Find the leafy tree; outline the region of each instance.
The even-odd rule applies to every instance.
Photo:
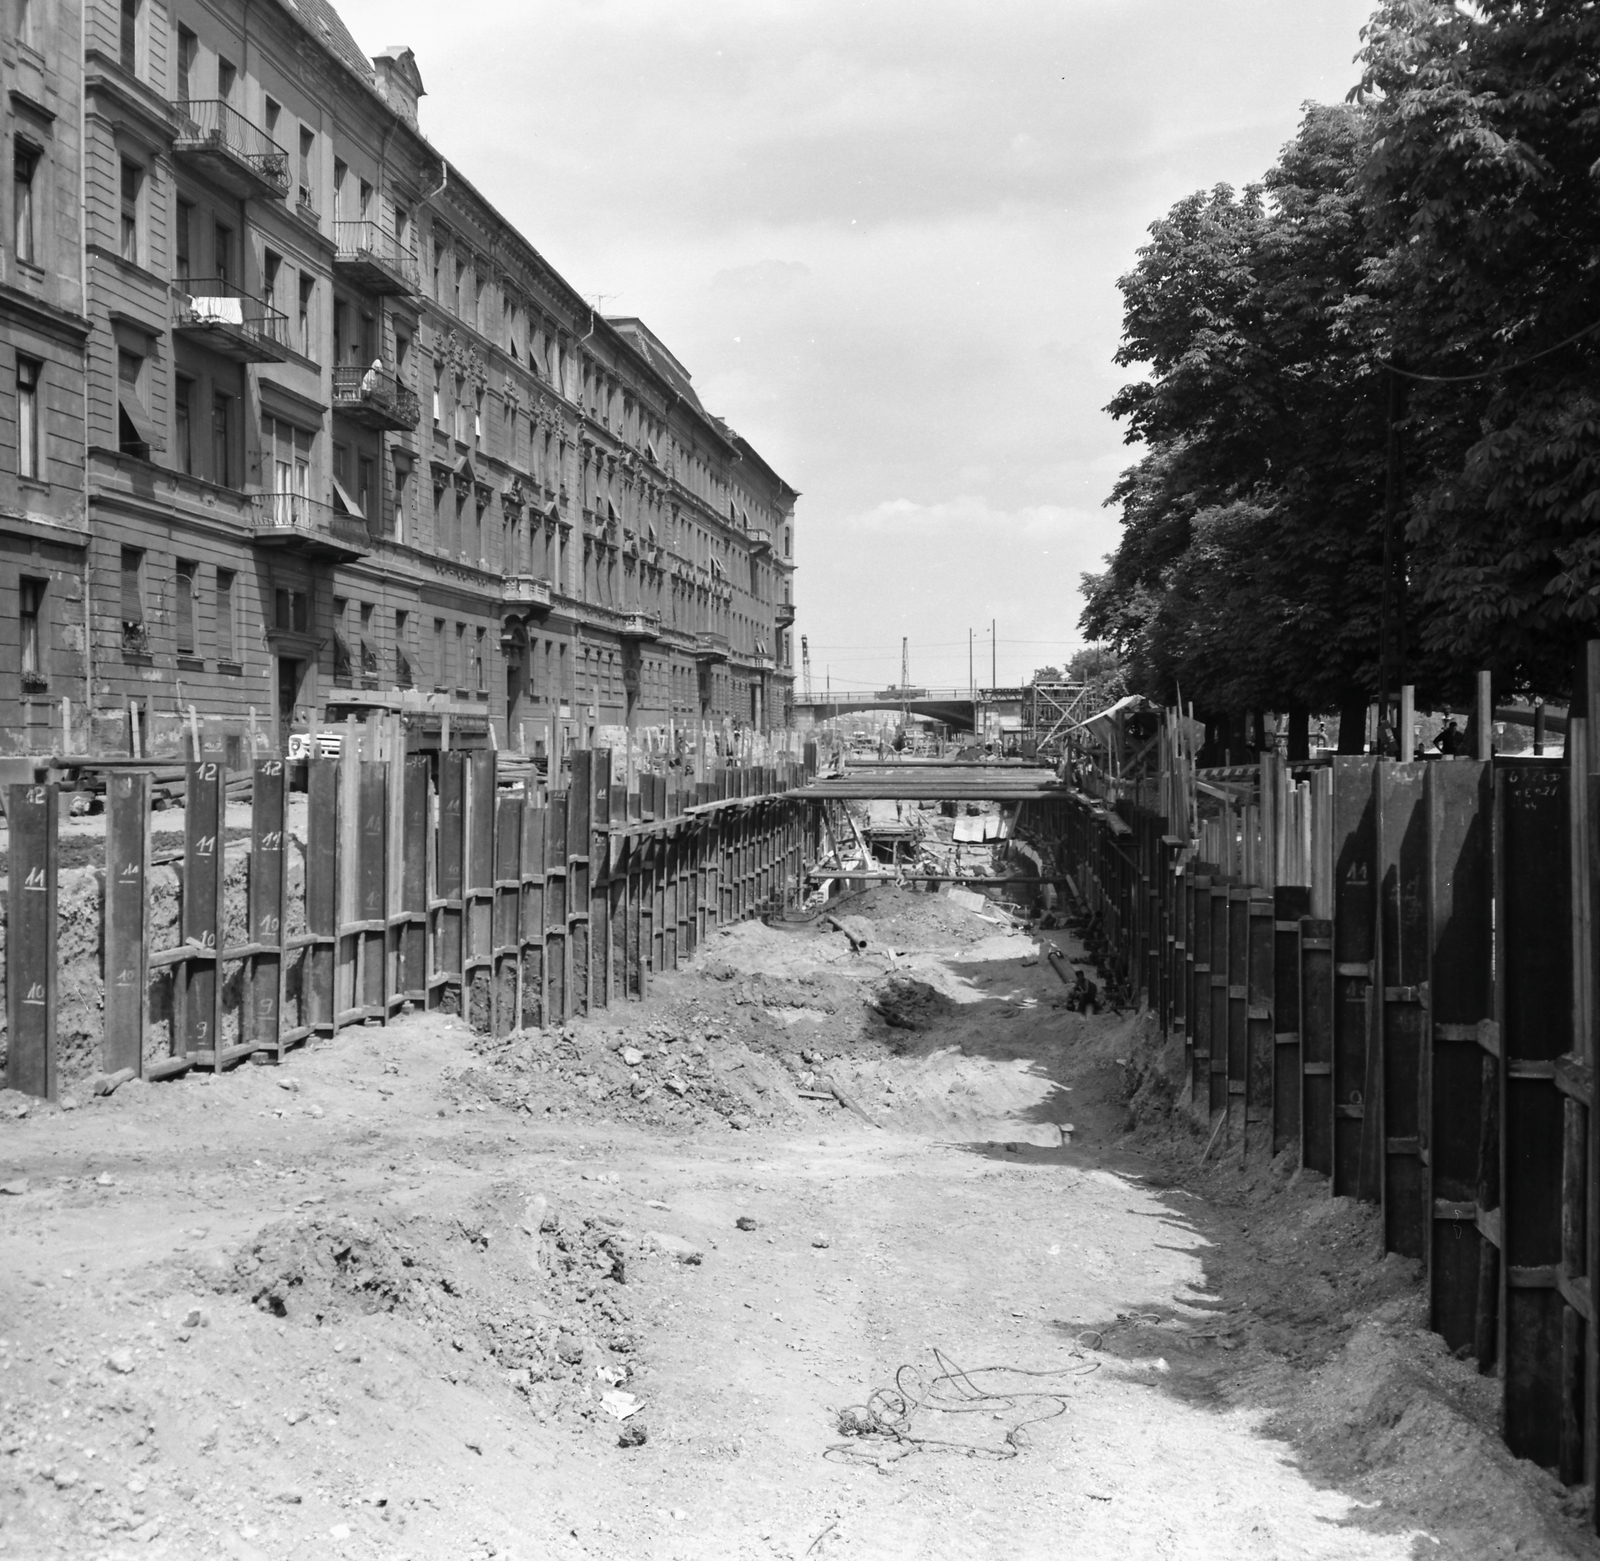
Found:
[[[1424,646],[1461,668],[1493,666],[1506,683],[1553,693],[1565,685],[1575,644],[1595,633],[1600,610],[1600,335],[1586,334],[1600,319],[1600,12],[1585,0],[1480,0],[1471,7],[1435,0],[1386,0],[1363,32],[1361,99],[1372,124],[1363,188],[1379,250],[1367,282],[1383,300],[1382,343],[1406,368],[1438,377],[1410,382],[1406,429],[1410,569]]]
[[[1134,269],[1122,279],[1126,329],[1117,362],[1148,367],[1147,377],[1124,388],[1108,407],[1147,452],[1118,482],[1109,502],[1122,506],[1123,537],[1104,574],[1085,577],[1084,632],[1106,639],[1126,657],[1131,685],[1167,700],[1179,691],[1204,709],[1271,708],[1364,701],[1376,681],[1385,450],[1383,379],[1373,355],[1363,270],[1374,257],[1362,206],[1361,171],[1366,110],[1345,105],[1308,108],[1298,134],[1258,188],[1196,192],[1155,225]]]

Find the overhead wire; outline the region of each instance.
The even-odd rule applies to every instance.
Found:
[[[1545,349],[1513,363],[1460,375],[1433,375],[1405,369],[1382,357],[1377,357],[1377,362],[1391,373],[1412,381],[1442,384],[1475,382],[1512,372],[1531,365],[1600,330],[1600,319]]]

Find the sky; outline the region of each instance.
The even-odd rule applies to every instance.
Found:
[[[1357,79],[1353,61],[1369,0],[557,0],[335,0],[362,49],[411,46],[428,92],[420,107],[423,131],[602,313],[641,316],[691,371],[698,393],[803,494],[797,506],[796,649],[808,637],[815,688],[882,687],[899,679],[902,636],[914,684],[966,687],[972,630],[978,683],[1017,683],[1081,645],[1079,578],[1115,546],[1119,522],[1103,500],[1136,453],[1103,408],[1128,375],[1112,363],[1122,327],[1116,279],[1130,268],[1149,226],[1191,190],[1258,179],[1293,133],[1306,100],[1338,101]]]

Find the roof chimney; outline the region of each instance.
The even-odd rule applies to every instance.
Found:
[[[390,46],[373,58],[377,90],[395,112],[411,126],[416,127],[418,120],[417,101],[425,92],[412,49],[404,46]]]

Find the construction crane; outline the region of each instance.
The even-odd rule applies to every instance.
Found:
[[[807,635],[802,635],[801,641],[802,657],[803,689],[805,699],[809,701],[813,698],[811,667],[808,639]]]

